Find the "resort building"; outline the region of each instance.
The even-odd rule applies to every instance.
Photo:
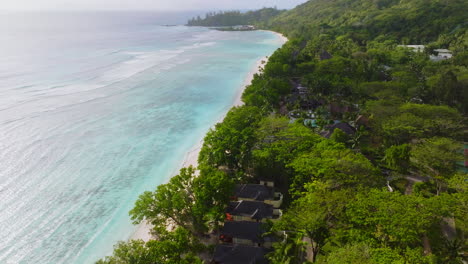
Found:
[[[452,58],[453,56],[451,51],[447,49],[435,49],[434,52],[437,55],[430,55],[430,59],[433,61],[437,61],[446,60]]]
[[[415,52],[423,52],[425,50],[425,46],[423,45],[398,45],[398,47],[402,47],[411,49]]]
[[[259,247],[248,246],[242,245],[229,245],[223,244],[217,246],[214,253],[213,260],[210,264],[265,264],[269,263],[265,256],[265,255],[272,250]]]
[[[235,194],[226,211],[226,218],[224,225],[220,231],[219,240],[220,244],[217,246],[211,264],[257,264],[269,263],[265,256],[267,252],[271,251],[272,245],[277,239],[276,236],[269,235],[265,236],[266,229],[263,223],[269,220],[273,221],[280,218],[282,214],[280,208],[284,196],[279,192],[275,192],[274,182],[269,180],[260,180],[258,184],[238,184],[235,188]]]
[[[449,59],[453,57],[453,55],[451,51],[447,49],[434,49],[433,51],[433,55],[431,55],[429,56],[432,61],[438,61],[445,60]],[[426,47],[423,45],[398,45],[398,47],[403,47],[411,49],[415,52],[422,52],[424,51]]]
[[[221,231],[219,238],[221,242],[229,244],[238,244],[250,246],[260,246],[268,248],[272,247],[272,241],[271,237],[263,237],[265,230],[262,223],[246,221],[241,221],[237,222],[233,221],[226,221]]]
[[[273,205],[258,201],[246,201],[242,200],[240,201],[230,202],[228,209],[226,211],[226,220],[231,221],[242,221],[261,222],[265,222],[268,220],[274,221],[280,218],[282,214],[281,210],[273,207]]]
[[[345,133],[350,136],[352,136],[356,133],[356,129],[349,124],[348,123],[340,122],[326,127],[326,131],[324,131],[321,135],[326,138],[330,138],[330,137],[336,129],[340,129],[341,130]]]
[[[270,181],[262,181],[261,184],[240,184],[236,185],[235,190],[235,195],[232,200],[243,201],[260,201],[271,205],[275,208],[279,208],[281,206],[283,199],[283,195],[279,192],[275,192],[274,187],[274,183]]]

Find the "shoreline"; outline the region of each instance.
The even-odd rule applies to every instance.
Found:
[[[289,39],[281,33],[269,30],[258,30],[261,31],[270,32],[274,34],[279,37],[282,40],[283,44],[281,45],[284,45]]]
[[[240,88],[237,92],[234,100],[230,108],[238,106],[242,106],[244,103],[242,100],[242,95],[247,86],[250,85],[256,74],[260,73],[261,69],[268,63],[269,55],[261,58],[257,61],[244,80],[244,81]],[[198,165],[198,156],[203,144],[203,140],[205,136],[204,134],[203,137],[197,143],[193,145],[185,155],[183,161],[177,169],[176,173],[182,168],[190,166],[197,167]],[[143,222],[136,226],[136,229],[128,239],[131,240],[136,240],[140,239],[146,242],[154,238],[150,233],[152,227],[149,223],[144,220]],[[261,31],[273,32],[282,42],[281,46],[285,44],[288,40],[285,36],[279,33],[271,31],[265,30]],[[211,129],[218,123],[223,121],[227,113],[226,111],[210,128]]]

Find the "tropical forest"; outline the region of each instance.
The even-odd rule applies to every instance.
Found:
[[[244,262],[281,264],[310,263],[402,263],[468,263],[468,176],[465,161],[467,153],[468,75],[468,1],[462,0],[311,0],[291,10],[264,9],[248,12],[230,11],[210,14],[190,20],[188,26],[220,26],[249,25],[283,34],[290,40],[271,56],[243,93],[243,106],[232,108],[223,121],[208,132],[198,159],[199,166],[184,168],[167,183],[141,195],[129,215],[136,224],[145,221],[153,225],[156,239],[146,242],[136,240],[117,244],[113,255],[97,263],[229,263],[212,261],[218,239],[209,239],[217,236],[226,219],[226,210],[238,185],[272,181],[276,190],[284,195],[279,220],[264,222],[265,235],[273,237],[271,246],[265,253],[265,262]]]

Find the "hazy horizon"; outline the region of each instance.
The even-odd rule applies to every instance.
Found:
[[[63,0],[4,0],[0,5],[0,10],[5,11],[150,11],[173,12],[190,12],[216,10],[245,10],[258,9],[264,7],[276,7],[282,9],[289,9],[308,1],[304,0],[262,0],[258,1],[240,0],[235,1],[229,0],[175,0],[171,1],[157,0],[84,0],[79,1]]]

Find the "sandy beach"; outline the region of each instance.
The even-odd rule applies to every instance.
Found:
[[[251,84],[255,74],[260,73],[261,70],[268,61],[269,56],[265,56],[258,60],[245,79],[243,84],[236,95],[235,99],[231,107],[240,106],[244,104],[242,100],[242,95],[246,87]],[[176,171],[177,173],[181,168],[190,166],[197,167],[198,165],[198,156],[200,151],[203,144],[203,139],[199,139],[201,140],[189,150],[186,154],[180,166]],[[138,225],[135,231],[129,238],[131,240],[135,240],[139,239],[147,241],[153,238],[150,233],[151,225],[146,222],[143,222],[139,225]],[[288,39],[280,33],[269,31],[277,35],[283,43],[287,43]],[[213,126],[217,123],[221,122],[224,118],[227,113],[224,114]]]

